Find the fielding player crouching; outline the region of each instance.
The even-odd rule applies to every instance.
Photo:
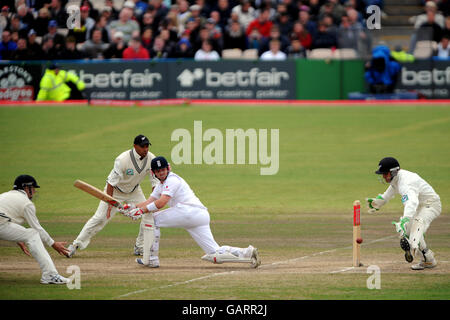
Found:
[[[373,213],[377,211],[396,194],[401,194],[401,200],[404,206],[404,212],[399,222],[393,222],[400,237],[400,243],[401,247],[405,252],[405,258],[408,262],[412,262],[415,257],[420,257],[422,261],[410,267],[414,270],[422,270],[426,268],[432,268],[436,266],[437,262],[432,251],[427,247],[424,236],[432,221],[440,215],[442,209],[439,195],[435,191],[430,185],[417,174],[400,168],[399,162],[395,158],[389,157],[385,157],[379,163],[379,169],[374,173],[382,175],[384,180],[390,185],[384,194],[380,194],[375,198],[366,198],[369,208],[369,213]]]
[[[164,157],[159,156],[151,160],[151,169],[160,182],[155,188],[149,198],[144,202],[137,204],[135,208],[126,208],[120,211],[125,215],[135,219],[143,217],[143,220],[152,215],[155,223],[153,228],[151,220],[145,224],[148,230],[154,233],[154,237],[144,237],[144,251],[143,258],[136,259],[137,263],[150,267],[159,267],[158,253],[159,249],[160,227],[185,228],[206,254],[201,259],[215,263],[234,262],[250,263],[255,268],[261,264],[257,248],[250,245],[246,248],[240,248],[228,246],[219,246],[214,239],[210,227],[210,216],[208,210],[201,202],[183,178],[172,172],[170,166]],[[170,208],[158,211],[167,204]],[[151,243],[147,242],[149,238]]]
[[[20,246],[24,253],[36,259],[42,271],[42,276],[40,282],[43,284],[66,284],[70,280],[59,275],[50,256],[44,247],[43,242],[52,247],[62,255],[67,255],[68,251],[64,246],[67,242],[55,242],[41,226],[36,216],[36,208],[32,201],[31,201],[36,192],[36,188],[40,188],[34,178],[28,175],[20,175],[15,179],[13,190],[0,194],[0,239],[15,242]],[[25,228],[21,225],[26,222],[31,228]]]

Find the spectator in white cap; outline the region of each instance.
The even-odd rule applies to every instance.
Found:
[[[421,25],[427,22],[428,21],[427,14],[429,11],[434,12],[435,16],[435,23],[439,25],[442,28],[444,28],[445,20],[444,16],[440,13],[438,12],[436,3],[433,1],[427,1],[424,8],[425,12],[425,13],[410,18],[410,22],[414,24],[414,29],[419,29]]]
[[[126,48],[126,44],[124,42],[123,38],[123,34],[121,31],[117,31],[113,34],[112,41],[109,46],[103,53],[103,57],[106,59],[121,59],[123,56],[123,52]]]

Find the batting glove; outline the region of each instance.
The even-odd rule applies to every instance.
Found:
[[[378,211],[386,202],[382,196],[383,195],[379,195],[375,198],[366,198],[367,205],[369,209],[368,212],[368,213],[372,214]]]
[[[409,218],[405,217],[403,219],[401,216],[399,222],[397,222],[393,221],[392,223],[395,227],[396,228],[396,232],[399,233],[399,238],[404,238],[402,237],[406,236],[406,227],[410,220]]]
[[[123,215],[129,217],[133,220],[137,220],[141,218],[144,213],[143,213],[142,209],[138,208],[133,208],[135,209],[124,210],[126,209],[119,210]]]

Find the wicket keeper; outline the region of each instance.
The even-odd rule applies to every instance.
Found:
[[[400,237],[400,246],[405,252],[405,258],[408,262],[412,262],[415,257],[420,257],[421,261],[410,268],[414,270],[423,270],[426,268],[434,268],[437,264],[434,254],[427,246],[424,236],[432,221],[438,217],[442,210],[440,198],[433,188],[423,179],[417,174],[400,168],[399,162],[395,158],[387,157],[381,160],[375,173],[381,175],[386,183],[390,184],[385,193],[374,198],[366,198],[369,209],[368,213],[373,213],[377,211],[397,194],[401,194],[401,200],[404,206],[404,210],[403,215],[398,222],[393,222]]]

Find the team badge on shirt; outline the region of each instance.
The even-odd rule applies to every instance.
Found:
[[[127,169],[126,171],[126,175],[134,175],[134,170],[132,169]]]
[[[409,199],[407,194],[403,195],[401,199],[402,203],[406,203],[404,202],[408,201],[408,199]]]

